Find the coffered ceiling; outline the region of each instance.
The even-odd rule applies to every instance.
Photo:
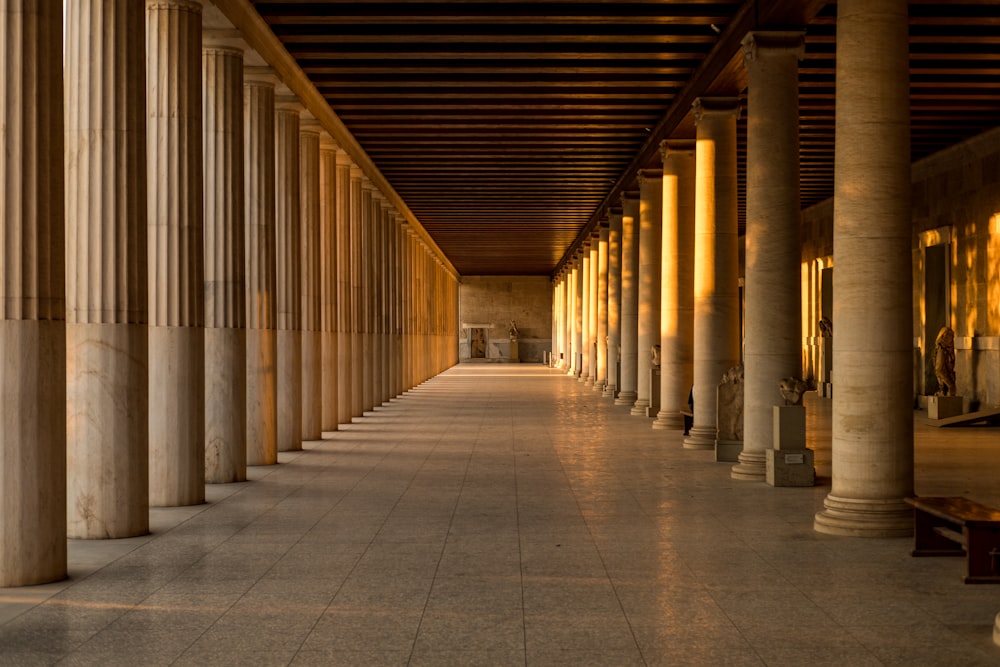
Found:
[[[637,169],[657,164],[661,139],[694,137],[691,103],[701,95],[740,95],[746,92],[739,41],[754,28],[797,27],[806,30],[806,53],[799,72],[802,206],[826,199],[832,194],[836,4],[821,0],[691,1],[643,0],[437,0],[257,0],[254,8],[460,274],[552,274],[569,248],[586,236],[633,182]],[[910,2],[912,154],[916,160],[1000,123],[1000,2]],[[741,199],[744,149],[743,122],[740,126]]]

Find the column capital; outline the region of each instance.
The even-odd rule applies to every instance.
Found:
[[[698,123],[708,116],[734,116],[738,119],[741,109],[741,103],[739,97],[700,97],[695,100],[693,107],[696,123]]]
[[[337,166],[345,166],[351,168],[356,168],[349,154],[344,150],[338,146],[336,150],[336,162]]]
[[[305,109],[296,95],[290,94],[276,94],[275,99],[275,110],[292,113],[298,115]]]
[[[184,11],[194,12],[201,14],[203,6],[203,0],[146,0],[146,10],[161,10],[178,9]]]
[[[335,141],[327,131],[321,129],[320,134],[320,150],[341,152],[339,145]]]
[[[261,85],[265,85],[273,88],[278,85],[279,80],[275,72],[271,67],[265,66],[244,66],[244,84]]]
[[[319,122],[311,112],[305,109],[300,112],[300,134],[303,133],[321,135],[322,128]]]
[[[764,55],[787,55],[794,56],[798,61],[804,57],[804,31],[796,31],[755,31],[747,33],[741,43],[745,63],[761,59]]]
[[[663,177],[663,169],[656,169],[649,168],[638,171],[637,179],[641,188],[645,180],[654,180]]]
[[[626,190],[621,192],[621,197],[622,207],[624,207],[626,200],[639,200],[639,190]]]
[[[676,139],[672,140],[668,139],[661,142],[659,146],[662,161],[666,161],[669,156],[676,153],[693,154],[696,147],[696,141],[692,139]]]
[[[205,29],[202,33],[202,52],[211,51],[230,53],[241,56],[249,48],[239,31],[235,29]]]

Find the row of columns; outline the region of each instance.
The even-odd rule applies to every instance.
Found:
[[[680,429],[693,398],[693,422],[682,446],[692,449],[715,448],[717,433],[716,389],[728,368],[744,364],[744,448],[730,475],[735,479],[764,481],[768,449],[773,449],[773,406],[783,402],[777,387],[781,378],[801,376],[800,247],[798,64],[803,52],[802,32],[755,31],[744,38],[743,53],[748,77],[747,108],[745,308],[740,307],[737,213],[737,140],[738,98],[705,97],[694,102],[696,140],[667,140],[661,144],[662,169],[643,169],[597,229],[566,262],[554,280],[554,361],[570,375],[589,382],[636,415],[653,417],[652,428]],[[903,499],[913,492],[910,251],[907,5],[901,0],[847,0],[838,4],[836,151],[834,217],[836,275],[834,289],[834,362],[839,382],[833,405],[833,487],[814,523],[817,531],[856,535],[904,535],[912,531],[911,512]],[[660,345],[660,409],[649,413],[652,346]]]
[[[403,217],[268,69],[244,63],[245,45],[234,31],[202,31],[201,0],[80,0],[66,5],[64,72],[62,1],[34,0],[3,9],[0,48],[5,57],[2,153],[5,188],[2,192],[0,324],[4,402],[0,448],[0,586],[36,584],[66,576],[66,538],[119,538],[147,533],[149,507],[204,503],[205,484],[244,481],[248,465],[274,465],[279,451],[292,450],[370,412],[456,362],[457,280]]]

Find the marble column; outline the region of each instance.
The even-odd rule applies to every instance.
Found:
[[[336,160],[338,146],[324,130],[320,135],[319,151],[320,247],[321,353],[321,431],[334,431],[338,429],[340,404],[339,387],[341,382],[339,365],[340,359],[340,343],[338,333],[340,329],[340,288],[339,279],[340,259],[339,230],[337,224],[337,211]]]
[[[640,174],[638,269],[637,398],[631,410],[633,416],[646,416],[650,404],[651,390],[652,348],[660,343],[660,279],[662,212],[662,170],[643,170]]]
[[[587,382],[592,386],[596,382],[597,374],[597,347],[599,279],[598,269],[599,265],[599,258],[600,234],[598,232],[592,235],[590,249],[589,293],[588,297],[589,307],[588,339],[587,346],[589,350],[590,360],[587,376]]]
[[[301,243],[299,149],[299,133],[301,105],[295,96],[287,94],[278,94],[275,101],[275,236],[276,258],[277,366],[277,448],[279,452],[300,450],[302,441],[302,378]]]
[[[68,536],[75,538],[117,538],[148,534],[148,402],[145,138],[144,6],[137,3],[82,0],[66,5],[65,141],[66,323],[66,429]],[[114,198],[105,196],[108,184],[125,184]],[[118,84],[121,95],[111,97],[99,93]]]
[[[205,502],[205,379],[203,178],[201,54],[201,0],[146,0],[147,111],[147,210],[149,344],[149,464],[150,504],[156,506],[186,506]]]
[[[361,334],[361,370],[362,414],[373,411],[374,403],[374,379],[373,352],[374,340],[372,324],[374,320],[372,268],[372,231],[373,227],[372,216],[374,189],[368,178],[363,178],[361,196],[360,242],[359,250],[360,274],[361,285],[359,311],[359,322]]]
[[[351,343],[352,355],[351,378],[351,415],[352,421],[360,419],[364,411],[364,387],[363,372],[364,364],[363,301],[362,269],[363,265],[361,233],[363,228],[363,174],[360,168],[352,165],[350,169],[350,256],[351,278]]]
[[[207,483],[245,482],[247,461],[246,367],[245,214],[244,171],[243,47],[230,32],[206,31],[202,44],[205,200],[204,204],[205,318],[205,474]]]
[[[591,336],[591,319],[590,315],[592,294],[590,289],[592,274],[590,269],[591,263],[590,241],[584,246],[581,261],[581,301],[582,305],[581,316],[581,345],[580,349],[581,363],[578,379],[581,383],[587,381],[593,348]]]
[[[622,248],[620,324],[621,335],[620,346],[621,385],[618,396],[615,401],[615,405],[633,406],[637,399],[638,349],[638,325],[639,317],[638,282],[639,200],[638,192],[625,192],[622,197]]]
[[[695,146],[693,141],[666,141],[661,144],[663,160],[663,216],[661,264],[661,318],[660,323],[661,367],[660,408],[652,428],[682,430],[684,425],[683,412],[688,410],[688,400],[693,382],[693,336],[694,332],[693,275],[695,200]]]
[[[322,277],[321,256],[332,257],[333,249],[322,244],[331,237],[321,231],[320,150],[320,125],[309,111],[300,114],[299,139],[299,154],[300,266],[301,388],[301,432],[303,440],[322,440],[324,402],[323,381],[325,377],[335,376],[335,368],[330,373],[330,355],[324,357],[323,296],[330,291],[323,285]]]
[[[601,224],[599,232],[599,239],[597,269],[597,314],[596,347],[597,352],[596,367],[596,373],[594,385],[595,390],[603,391],[607,378],[608,299],[609,228],[607,224]]]
[[[276,78],[270,68],[244,68],[244,175],[245,217],[244,221],[246,301],[246,424],[247,465],[274,465],[277,461],[277,345],[275,213],[275,142],[274,107]]]
[[[0,10],[0,49],[6,66],[1,70],[3,103],[0,107],[0,166],[4,174],[4,193],[0,200],[0,270],[5,279],[0,282],[0,383],[4,405],[0,415],[0,542],[0,586],[38,585],[67,577],[66,352],[66,311],[64,206],[62,4],[54,0],[38,0],[23,8],[20,3],[5,3]]]
[[[339,148],[336,152],[335,196],[334,195],[337,265],[336,269],[337,291],[337,397],[338,403],[337,420],[340,425],[350,423],[352,412],[352,367],[354,363],[351,313],[353,296],[351,284],[351,226],[350,222],[351,210],[351,160],[345,151]]]
[[[905,536],[912,532],[912,509],[902,501],[913,493],[913,364],[909,119],[907,3],[903,0],[841,0],[838,4],[836,150],[834,185],[834,246],[833,357],[837,386],[832,405],[832,487],[815,519],[816,531],[833,534],[877,537]]]
[[[695,255],[693,377],[694,418],[689,437],[684,442],[684,447],[691,449],[714,449],[717,432],[717,389],[723,375],[740,361],[739,299],[738,288],[737,155],[736,123],[740,109],[738,98],[701,98],[694,104],[697,127],[695,193]]]
[[[377,369],[380,375],[376,397],[376,405],[386,405],[391,397],[390,388],[391,379],[390,338],[391,315],[390,306],[390,288],[391,266],[389,249],[390,219],[391,206],[386,198],[380,196],[379,203],[381,208],[379,217],[378,232],[376,274],[379,286],[379,352],[377,360]]]
[[[621,335],[620,307],[621,303],[621,263],[622,211],[620,207],[612,207],[609,212],[608,258],[607,339],[606,345],[607,367],[607,383],[604,390],[603,397],[614,398],[618,390],[619,359]]]
[[[577,366],[576,355],[578,350],[575,339],[576,329],[576,314],[577,310],[576,293],[576,286],[578,274],[575,258],[569,261],[567,268],[567,303],[566,344],[567,352],[566,369],[567,375],[574,376]]]
[[[802,342],[800,309],[801,255],[799,242],[800,206],[799,195],[798,62],[804,52],[802,32],[752,32],[743,41],[743,55],[748,74],[747,125],[745,324],[744,375],[744,448],[731,472],[733,479],[766,480],[766,450],[773,448],[773,406],[784,404],[778,388],[780,378],[801,377]]]
[[[573,272],[574,296],[575,305],[574,310],[573,340],[574,354],[573,374],[578,377],[581,373],[585,359],[584,352],[584,331],[585,313],[584,309],[585,275],[584,257],[588,255],[582,251],[575,260]]]

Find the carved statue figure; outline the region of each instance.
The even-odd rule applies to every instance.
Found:
[[[824,316],[819,320],[818,325],[821,335],[825,337],[832,337],[832,321],[826,316]]]
[[[651,348],[651,362],[653,367],[660,367],[660,344],[654,344]]]
[[[723,376],[717,390],[717,417],[718,439],[738,442],[743,440],[744,410],[744,369],[742,365],[731,367]]]
[[[516,339],[519,333],[514,320],[510,320],[509,335],[510,339]]]
[[[939,388],[935,395],[942,396],[956,396],[955,353],[954,343],[955,333],[951,328],[946,326],[941,329],[936,338],[934,357],[934,369]]]
[[[779,391],[786,405],[790,406],[795,405],[802,405],[804,394],[809,388],[809,384],[805,381],[794,377],[786,377],[779,380]]]

